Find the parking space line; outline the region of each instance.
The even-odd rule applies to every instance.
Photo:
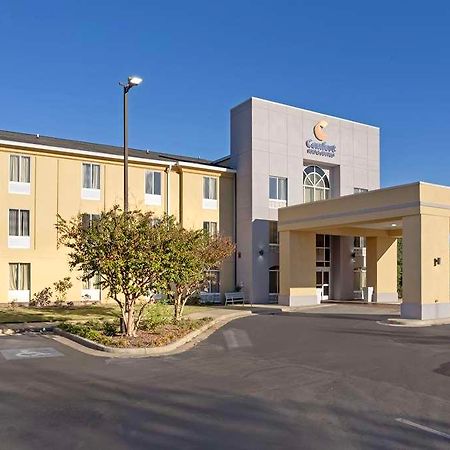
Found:
[[[423,425],[410,421],[406,419],[398,418],[394,419],[400,423],[402,423],[421,430],[427,432],[434,434],[447,439],[450,440],[450,434],[445,433]]]

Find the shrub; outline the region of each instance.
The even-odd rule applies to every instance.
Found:
[[[50,287],[46,287],[43,289],[35,293],[29,303],[31,305],[29,306],[40,307],[45,307],[50,305],[52,295],[52,291]]]
[[[56,296],[55,305],[58,306],[63,306],[66,301],[68,292],[73,285],[71,281],[70,277],[66,277],[61,280],[59,280],[53,284]]]
[[[159,302],[151,305],[147,310],[140,324],[140,329],[148,331],[152,330],[159,325],[165,324],[171,321],[172,317],[167,307],[164,302]]]
[[[114,321],[105,321],[103,324],[103,333],[107,336],[114,336],[117,334],[118,330],[118,323]]]
[[[11,309],[15,309],[18,305],[17,300],[13,299],[10,303],[9,301],[9,306]]]
[[[111,338],[105,335],[103,329],[104,324],[99,321],[89,321],[83,324],[75,323],[70,323],[66,322],[59,325],[59,328],[72,334],[106,345],[111,345]]]

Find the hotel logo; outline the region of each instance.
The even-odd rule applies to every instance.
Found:
[[[336,152],[336,146],[326,143],[327,135],[324,129],[328,126],[328,122],[324,120],[320,120],[313,128],[314,137],[320,142],[316,142],[311,139],[306,140],[307,153],[322,156],[333,158]]]
[[[316,139],[322,142],[326,140],[327,139],[327,135],[324,129],[328,126],[328,122],[324,120],[320,120],[313,128],[313,132]]]

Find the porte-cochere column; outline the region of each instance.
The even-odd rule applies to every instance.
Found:
[[[449,217],[443,216],[422,214],[403,218],[403,302],[401,308],[401,318],[418,319],[429,319],[450,318],[450,285],[449,240]]]
[[[296,231],[280,231],[280,283],[279,304],[293,306],[313,305],[318,303],[316,292],[316,235],[314,232]]]

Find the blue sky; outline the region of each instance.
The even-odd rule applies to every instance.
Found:
[[[419,180],[450,185],[450,2],[446,1],[263,1],[150,1],[82,0],[48,1],[2,0],[0,5],[1,93],[0,129],[19,131],[121,145],[121,92],[117,83],[131,74],[141,74],[145,83],[130,93],[130,146],[215,159],[229,153],[229,109],[252,95],[378,126],[382,137],[382,185],[386,186]]]

